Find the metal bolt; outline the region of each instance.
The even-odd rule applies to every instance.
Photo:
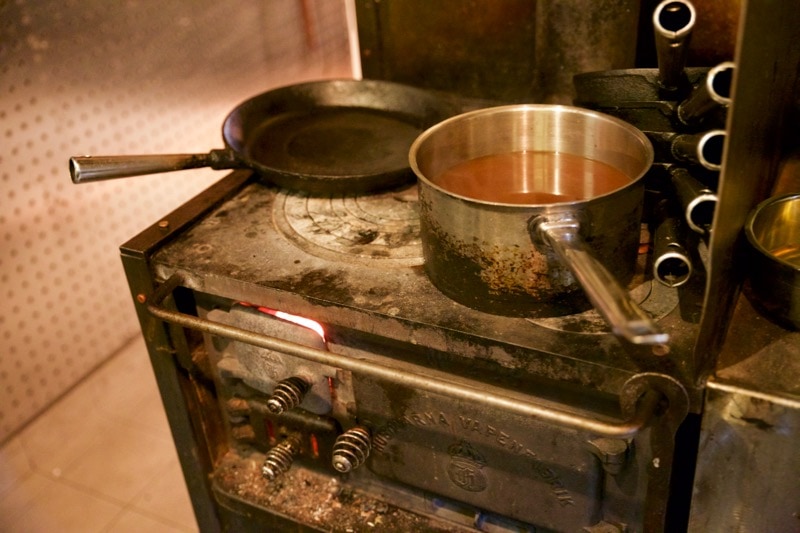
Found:
[[[163,230],[168,229],[170,225],[170,222],[167,220],[162,220],[157,223],[158,227]]]
[[[141,293],[138,293],[136,297],[137,302],[144,304],[147,300],[147,298],[145,294]]]
[[[598,438],[588,442],[590,451],[600,459],[603,469],[608,473],[615,476],[621,472],[627,461],[629,446],[628,442],[620,439],[602,438]]]

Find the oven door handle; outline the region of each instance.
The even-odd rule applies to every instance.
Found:
[[[431,370],[421,366],[399,361],[393,362],[391,366],[361,358],[355,358],[313,348],[274,337],[169,309],[163,305],[165,299],[186,280],[177,272],[157,288],[149,298],[138,296],[137,301],[144,304],[151,315],[165,322],[286,354],[317,363],[327,365],[398,385],[442,395],[464,402],[474,402],[484,406],[509,411],[550,423],[610,438],[624,439],[633,437],[656,417],[665,413],[664,408],[676,402],[684,405],[688,400],[685,389],[674,379],[663,374],[647,373],[635,375],[624,384],[620,397],[622,411],[626,418],[620,421],[606,421],[543,405],[528,396],[513,396],[501,388],[466,379],[455,380],[432,375]]]

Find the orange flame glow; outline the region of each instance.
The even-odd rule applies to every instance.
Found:
[[[244,302],[240,302],[241,305],[254,308],[258,311],[295,324],[313,331],[319,335],[323,342],[326,342],[325,332],[321,324],[318,322],[308,318],[261,306],[258,306]]]
[[[321,324],[311,319],[300,316],[294,315],[280,311],[274,311],[274,315],[278,318],[294,323],[311,330],[317,333],[324,342],[325,340],[325,333]]]

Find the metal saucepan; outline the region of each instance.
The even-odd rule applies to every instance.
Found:
[[[201,154],[74,157],[70,159],[70,171],[73,182],[78,183],[204,167],[218,169],[251,168],[266,180],[282,187],[315,193],[364,192],[385,188],[413,179],[407,157],[410,144],[426,128],[462,111],[454,102],[436,93],[396,83],[367,80],[326,80],[292,85],[268,91],[239,104],[225,119],[222,130],[225,148]]]
[[[800,192],[767,199],[754,208],[749,214],[744,228],[750,251],[748,280],[750,285],[745,287],[745,294],[757,309],[785,328],[800,330]]]
[[[576,295],[582,299],[581,289],[617,335],[635,344],[663,344],[669,340],[619,285],[631,281],[636,266],[644,186],[641,180],[653,162],[653,147],[642,132],[623,121],[599,113],[573,107],[546,105],[512,105],[482,109],[458,115],[431,127],[414,141],[408,158],[419,180],[421,233],[426,272],[435,286],[453,299],[472,308],[510,316],[538,316],[539,310],[569,309]]]

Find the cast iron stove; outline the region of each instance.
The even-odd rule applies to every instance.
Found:
[[[446,298],[428,281],[422,265],[414,185],[367,195],[314,196],[271,188],[241,170],[236,171],[123,246],[123,257],[196,513],[202,530],[312,530],[355,531],[379,526],[384,531],[434,530],[636,531],[658,526],[681,514],[690,481],[672,473],[692,471],[675,450],[699,406],[699,394],[686,378],[694,324],[685,318],[678,293],[639,275],[630,289],[675,341],[665,350],[625,346],[607,331],[593,311],[570,316],[529,319],[496,316],[469,309]],[[310,319],[322,326],[321,335],[292,318]]]

